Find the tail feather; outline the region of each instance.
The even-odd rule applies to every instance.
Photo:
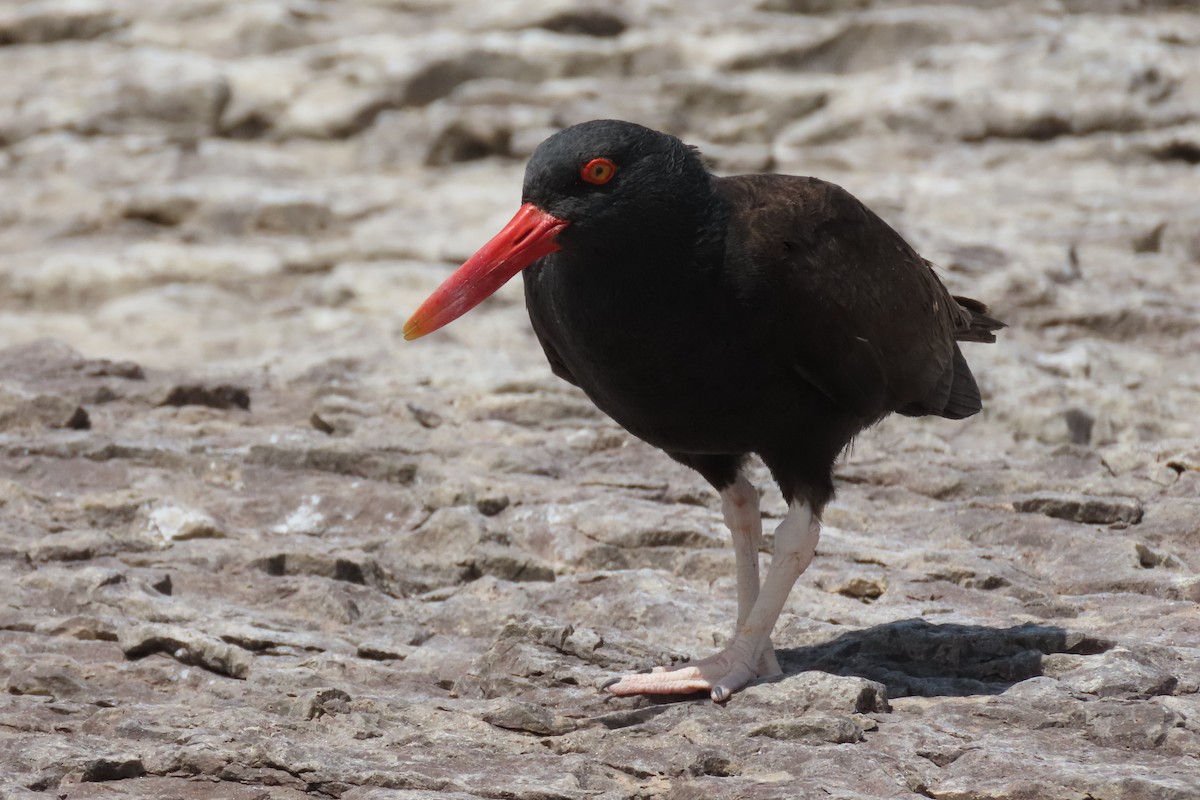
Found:
[[[956,332],[954,338],[958,341],[965,341],[987,343],[991,343],[996,341],[995,331],[1008,327],[1005,323],[988,316],[989,309],[987,305],[979,301],[969,298],[957,296],[953,296],[953,300],[964,310],[969,314],[969,326]]]
[[[982,401],[980,391],[973,375],[957,344],[954,344],[952,367],[943,373],[936,388],[924,399],[898,409],[898,413],[908,416],[927,416],[934,415],[949,419],[962,419],[978,413],[982,408]]]
[[[955,344],[953,367],[953,379],[948,398],[938,414],[947,419],[962,419],[978,413],[982,408],[982,401],[979,388],[969,367],[959,348]]]
[[[950,365],[941,373],[936,385],[923,400],[911,403],[897,410],[901,414],[909,416],[922,416],[935,415],[950,419],[962,419],[976,414],[982,410],[981,394],[975,379],[957,343],[962,341],[988,343],[996,341],[995,331],[1005,328],[1006,324],[989,316],[987,305],[971,298],[952,296],[961,311],[954,335],[953,357]]]

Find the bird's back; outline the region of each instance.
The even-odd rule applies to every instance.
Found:
[[[737,301],[771,328],[770,337],[798,373],[835,404],[868,424],[892,411],[914,415],[933,414],[961,419],[980,410],[979,392],[955,341],[994,341],[993,331],[1003,325],[987,316],[984,304],[950,295],[933,270],[892,228],[844,189],[819,179],[776,175],[750,175],[719,179],[718,190],[730,210],[726,262],[736,267],[729,275]]]

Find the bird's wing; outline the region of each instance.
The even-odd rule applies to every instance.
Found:
[[[769,333],[800,378],[867,421],[947,390],[955,369],[954,338],[971,330],[972,314],[955,301],[929,266],[892,228],[844,189],[818,179],[769,175],[722,178],[718,184],[731,213],[726,261],[739,264],[731,289],[770,328]]]

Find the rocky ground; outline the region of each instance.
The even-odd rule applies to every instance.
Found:
[[[322,0],[38,0],[0,5],[0,739],[0,798],[289,798],[313,794],[357,800],[504,798],[1004,798],[1138,800],[1200,798],[1200,11],[1188,0],[927,0],[771,0],[729,11],[730,3]],[[815,564],[797,586],[775,632],[786,677],[739,694],[727,705],[610,698],[596,688],[611,675],[718,648],[734,615],[733,563],[714,495],[700,479],[625,434],[546,368],[514,285],[437,336],[404,344],[398,328],[420,299],[515,211],[525,156],[556,127],[607,115],[668,129],[701,146],[717,170],[813,173],[846,186],[904,232],[956,291],[986,300],[1011,326],[998,345],[968,347],[987,408],[971,421],[889,419],[847,453]],[[784,505],[759,468],[771,516]]]

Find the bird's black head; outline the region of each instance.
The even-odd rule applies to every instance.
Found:
[[[695,218],[711,198],[711,175],[695,150],[674,136],[628,122],[613,120],[596,120],[566,128],[544,141],[535,151],[527,165],[522,200],[569,224],[558,234],[557,241],[568,252],[576,245],[604,249],[606,242],[634,247],[643,236],[669,237],[675,224],[692,230]]]
[[[714,209],[712,177],[694,149],[673,136],[627,122],[602,119],[570,127],[550,137],[537,148],[526,167],[522,206],[507,226],[452,275],[425,302],[404,326],[405,338],[413,339],[437,329],[476,306],[522,269],[555,251],[579,255],[596,254],[619,257],[623,254],[683,253],[704,243],[702,232]]]

